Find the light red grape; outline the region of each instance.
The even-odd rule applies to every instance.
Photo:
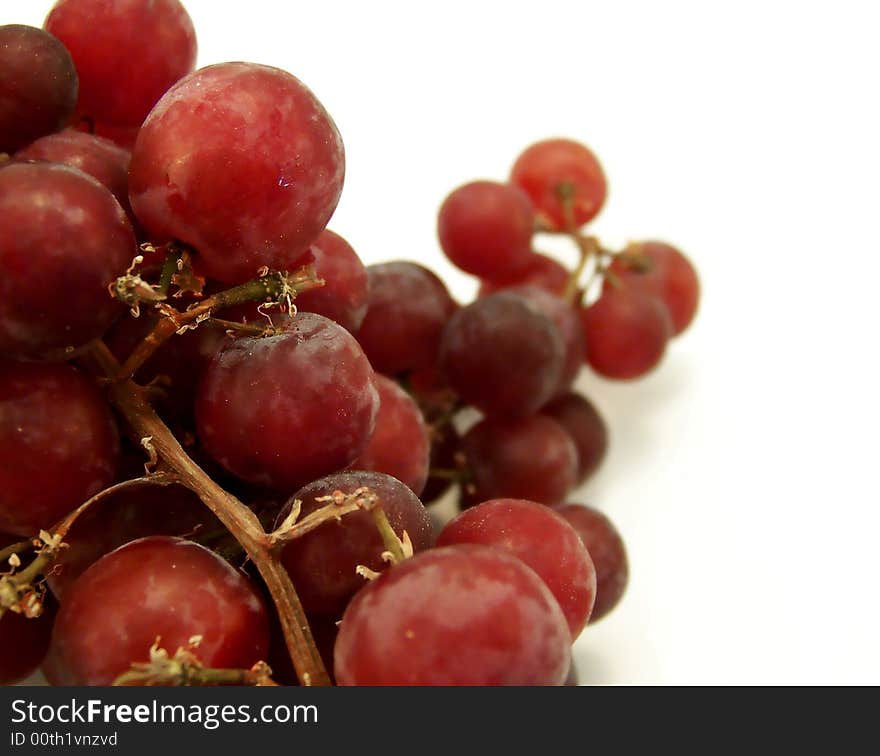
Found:
[[[71,53],[80,79],[78,110],[96,121],[122,127],[138,127],[162,95],[179,79],[194,69],[197,50],[196,37],[190,17],[178,0],[58,0],[48,15],[44,25],[47,30],[60,39]]]
[[[0,361],[0,517],[0,530],[22,536],[34,536],[42,529],[49,529],[66,514],[112,482],[119,462],[119,440],[114,420],[107,402],[98,390],[85,376],[69,365],[61,363],[32,363]]]
[[[525,191],[530,198],[539,217],[552,228],[560,230],[573,230],[592,220],[602,208],[607,194],[607,184],[602,168],[592,151],[580,143],[567,139],[549,139],[532,145],[519,156],[512,169],[511,181]],[[563,195],[570,192],[571,202],[571,219],[565,217]],[[573,227],[569,229],[569,220]]]
[[[38,138],[63,128],[73,115],[78,89],[77,73],[69,52],[57,38],[40,29],[22,25],[0,25],[0,151],[11,154]]]
[[[587,624],[596,598],[596,572],[588,552],[577,533],[563,517],[544,505],[522,499],[494,499],[482,503],[463,512],[445,526],[438,537],[437,545],[441,547],[469,543],[499,548],[512,554],[536,572],[552,592],[565,616],[574,641]]]
[[[203,372],[196,399],[196,420],[198,435],[208,453],[227,470],[246,481],[289,493],[311,480],[347,466],[363,452],[373,432],[379,405],[373,370],[354,337],[336,323],[313,313],[299,313],[284,326],[283,332],[267,337],[241,337],[227,344],[210,361]]]
[[[570,665],[570,632],[559,605],[542,580],[518,559],[498,549],[473,544],[433,549],[397,565],[366,586],[356,595],[343,616],[334,652],[334,668],[338,685],[563,685]]]
[[[626,380],[639,377],[649,372],[661,361],[673,332],[672,322],[668,310],[655,296],[622,285],[605,287],[599,299],[581,311],[586,343],[587,362],[598,374],[611,379]]]
[[[529,262],[531,255],[531,242],[534,226],[532,206],[528,196],[519,187],[490,181],[476,181],[457,188],[446,198],[439,211],[438,234],[441,246],[449,259],[462,270],[481,277],[496,277],[521,268]]]
[[[484,296],[500,290],[521,286],[534,286],[560,297],[566,289],[570,273],[563,265],[551,257],[536,252],[523,267],[500,277],[487,277],[482,280],[479,291],[479,296]]]
[[[50,655],[57,682],[66,685],[109,685],[134,662],[148,662],[150,647],[160,638],[160,645],[172,655],[197,635],[202,639],[195,652],[204,667],[247,668],[266,657],[269,639],[268,617],[263,600],[247,578],[214,553],[190,541],[157,535],[129,543],[103,557],[86,570],[67,591],[53,631]]]
[[[699,300],[700,288],[698,276],[691,262],[677,249],[663,242],[647,241],[629,245],[623,254],[617,256],[610,267],[611,272],[626,286],[657,297],[665,304],[671,316],[675,335],[682,333],[692,321],[696,313]]]
[[[287,270],[318,237],[334,211],[342,189],[345,163],[343,145],[335,124],[311,91],[291,74],[275,68],[249,63],[223,63],[200,69],[177,83],[157,104],[141,128],[133,152],[130,173],[130,201],[139,220],[157,239],[179,239],[194,248],[207,275],[224,283],[240,283],[255,277],[261,267]]]

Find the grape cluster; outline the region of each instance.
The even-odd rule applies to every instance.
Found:
[[[573,388],[584,365],[613,380],[636,378],[657,365],[669,340],[689,326],[698,305],[698,280],[686,256],[668,244],[646,240],[614,253],[582,230],[601,209],[607,195],[603,169],[588,147],[563,139],[539,142],[516,159],[508,182],[476,181],[452,191],[439,210],[439,243],[451,262],[481,279],[477,300],[461,306],[438,276],[415,260],[365,266],[349,242],[326,227],[340,198],[346,157],[338,128],[315,95],[293,75],[275,68],[236,61],[195,69],[196,40],[191,21],[178,0],[58,0],[42,27],[0,26],[0,397],[0,683],[16,682],[39,667],[54,685],[144,684],[561,685],[569,677],[572,641],[617,605],[629,579],[625,546],[613,523],[591,507],[568,503],[573,490],[597,470],[607,450],[608,428],[594,405]],[[565,235],[581,250],[575,271],[535,251],[537,237],[547,233]],[[444,524],[430,503],[454,494],[461,513]]]

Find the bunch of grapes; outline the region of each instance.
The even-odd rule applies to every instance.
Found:
[[[365,267],[348,241],[327,228],[341,194],[345,170],[343,142],[330,116],[308,87],[286,71],[250,63],[226,63],[195,70],[196,37],[179,0],[58,0],[43,27],[0,26],[0,532],[0,682],[13,683],[40,667],[52,685],[222,685],[564,684],[570,674],[571,644],[587,626],[615,608],[629,577],[624,545],[612,522],[594,508],[567,503],[572,490],[597,470],[607,449],[607,429],[595,406],[572,388],[584,364],[610,379],[631,379],[650,371],[695,315],[699,290],[694,268],[676,248],[660,242],[637,242],[616,253],[582,231],[606,200],[605,177],[595,156],[580,143],[558,139],[537,143],[517,158],[508,182],[475,181],[452,192],[439,210],[439,243],[453,263],[482,279],[479,298],[462,307],[435,274],[417,262],[396,261]],[[565,234],[581,252],[573,272],[533,248],[541,233]],[[454,494],[461,512],[445,524],[427,504]]]

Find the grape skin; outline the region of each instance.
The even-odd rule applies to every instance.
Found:
[[[339,616],[349,598],[364,585],[364,578],[356,573],[356,567],[363,565],[377,572],[389,567],[380,557],[386,548],[371,514],[361,511],[344,515],[338,522],[328,522],[285,546],[280,558],[296,586],[305,609],[309,612]],[[302,502],[300,520],[329,502],[316,501],[337,491],[349,494],[364,486],[375,494],[396,534],[400,537],[405,529],[417,553],[434,545],[435,536],[429,515],[412,491],[395,478],[378,472],[353,470],[332,474],[307,485],[295,493],[294,498]]]
[[[334,651],[334,669],[338,685],[563,685],[570,665],[570,632],[560,607],[542,580],[518,559],[498,549],[468,544],[429,550],[392,568],[359,591],[343,616]]]
[[[63,42],[72,55],[80,80],[78,111],[89,118],[118,127],[138,127],[162,95],[181,77],[193,70],[196,61],[197,43],[191,19],[179,0],[59,0],[48,14],[43,27]]]
[[[541,413],[551,418],[561,425],[573,440],[577,451],[578,465],[576,483],[580,484],[587,480],[599,467],[605,456],[608,445],[608,430],[605,422],[594,405],[581,395],[573,392],[561,396],[542,408]]]
[[[476,503],[497,498],[510,498],[525,499],[551,505],[561,503],[575,485],[577,465],[577,453],[573,440],[558,423],[540,414],[520,418],[486,418],[468,431],[462,441],[462,448],[471,477],[466,489],[467,503]]]
[[[351,468],[357,470],[370,470],[385,473],[394,477],[408,486],[416,496],[420,496],[427,480],[430,451],[428,430],[421,412],[411,397],[392,380],[377,373],[376,384],[379,396],[379,409],[374,432],[364,452],[351,464]]]
[[[337,204],[342,189],[345,165],[343,145],[335,124],[315,96],[297,78],[279,69],[248,63],[224,63],[202,68],[178,82],[157,104],[141,128],[133,152],[130,173],[130,199],[138,219],[157,240],[179,239],[194,248],[206,275],[229,285],[255,278],[262,267],[289,270],[323,231]]]
[[[544,505],[521,499],[494,499],[482,503],[463,512],[446,525],[438,537],[437,545],[441,547],[467,543],[478,544],[503,549],[519,559],[538,574],[556,598],[567,620],[572,639],[576,639],[588,622],[596,597],[596,570],[588,552],[577,532],[564,518]]]
[[[55,37],[40,29],[22,25],[0,25],[0,129],[0,153],[13,153],[38,138],[59,130],[71,119],[77,99],[78,83],[77,74],[69,52]]]
[[[372,369],[355,339],[342,327],[318,314],[300,313],[286,323],[281,333],[263,338],[241,337],[224,346],[205,367],[197,392],[195,411],[198,435],[209,455],[234,475],[255,484],[289,493],[311,480],[347,466],[363,452],[374,429],[379,402]]]
[[[72,167],[47,163],[12,163],[0,169],[0,250],[0,352],[22,356],[41,356],[50,351],[79,347],[102,334],[123,308],[106,290],[116,277],[124,273],[137,251],[134,233],[123,209],[107,188],[91,177]]]
[[[25,363],[0,361],[0,476],[0,530],[22,536],[34,536],[42,529],[49,529],[67,513],[112,482],[119,463],[119,441],[114,419],[103,396],[89,380],[70,365],[55,363]]]
[[[269,639],[268,619],[265,604],[249,580],[210,550],[186,540],[155,535],[129,543],[96,561],[70,587],[57,617],[49,653],[55,683],[66,685],[109,685],[135,661],[148,662],[150,646],[160,637],[162,647],[172,655],[196,636],[202,637],[196,653],[203,666],[246,669],[267,656]]]
[[[479,290],[479,296],[485,296],[500,290],[521,286],[533,286],[544,290],[556,296],[562,296],[567,286],[570,274],[568,270],[555,259],[539,253],[534,253],[524,267],[501,277],[488,277],[482,280]]]
[[[562,336],[552,321],[537,307],[514,293],[503,291],[477,300],[455,313],[444,331],[440,349],[440,366],[450,386],[467,402],[490,415],[525,415],[535,411],[551,398],[560,385],[565,358],[565,347]]]

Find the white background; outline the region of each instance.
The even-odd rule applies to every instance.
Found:
[[[474,281],[452,269],[440,254],[434,233],[436,209],[449,189],[476,177],[504,178],[520,149],[546,136],[571,136],[595,148],[610,179],[610,201],[592,229],[611,245],[646,237],[668,239],[689,253],[700,269],[705,294],[698,320],[649,379],[619,386],[585,374],[581,385],[608,417],[613,444],[605,467],[577,498],[600,506],[616,521],[630,546],[631,589],[617,612],[583,634],[575,649],[581,680],[588,683],[880,683],[877,545],[880,515],[877,487],[878,448],[877,293],[880,253],[877,230],[880,164],[877,74],[880,62],[871,2],[458,2],[298,2],[187,0],[200,40],[200,64],[247,59],[286,68],[308,84],[331,112],[346,142],[348,167],[344,197],[331,226],[349,239],[366,262],[409,257],[437,269],[463,301],[474,293]],[[50,1],[4,3],[2,22],[41,23]]]

